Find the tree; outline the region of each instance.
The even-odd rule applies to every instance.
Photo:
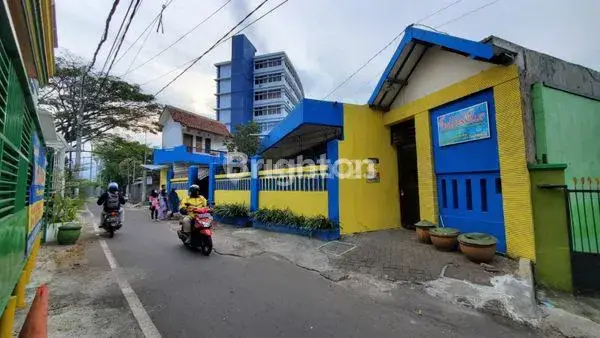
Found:
[[[85,76],[85,84],[82,96],[81,86],[83,74],[87,71],[89,64],[67,52],[57,58],[57,65],[55,76],[51,78],[48,85],[42,88],[39,102],[41,107],[45,108],[52,112],[54,116],[57,130],[64,135],[66,141],[72,143],[76,141],[77,135],[77,117],[80,111],[82,97],[84,101],[83,121],[81,127],[83,142],[90,141],[118,128],[136,132],[158,132],[158,118],[160,107],[155,101],[154,96],[142,93],[139,85],[131,84],[115,76],[108,76],[92,70]]]
[[[250,121],[250,122],[236,126],[235,130],[225,144],[229,152],[240,152],[245,154],[249,157],[256,155],[259,151],[260,147],[260,127],[255,121]]]
[[[140,165],[144,163],[145,153],[147,157],[146,161],[151,163],[152,159],[152,149],[142,143],[135,141],[116,135],[111,135],[101,141],[94,142],[94,156],[100,159],[102,166],[99,174],[102,182],[106,183],[113,181],[124,187],[129,182],[129,178],[134,170],[137,172],[136,177],[142,173]]]

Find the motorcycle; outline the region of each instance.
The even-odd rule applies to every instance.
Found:
[[[111,211],[104,214],[103,221],[101,227],[102,228],[107,232],[109,237],[112,238],[114,237],[114,232],[119,229],[121,228],[122,224],[120,224],[119,219],[119,212],[117,211]]]
[[[191,226],[191,233],[189,234],[182,232],[183,228],[177,231],[178,237],[181,239],[185,246],[192,248],[199,249],[202,254],[206,256],[210,255],[213,247],[212,238],[212,227],[214,223],[211,209],[206,207],[194,208],[192,211],[194,215]],[[189,236],[192,238],[188,241]]]

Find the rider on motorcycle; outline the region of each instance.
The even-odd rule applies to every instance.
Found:
[[[101,223],[100,227],[104,226],[104,216],[108,213],[115,211],[118,211],[119,217],[119,226],[121,226],[123,222],[123,211],[120,205],[124,205],[126,202],[125,198],[119,193],[118,188],[118,184],[115,182],[109,182],[107,191],[102,194],[99,198],[97,202],[98,206],[102,205],[104,206],[101,214]]]
[[[181,214],[185,216],[181,222],[182,226],[182,231],[187,234],[191,234],[191,225],[195,215],[194,216],[193,209],[197,208],[207,207],[207,200],[202,196],[200,194],[199,185],[194,184],[189,187],[189,196],[185,198],[182,202],[182,206],[180,210]],[[187,243],[191,242],[191,236],[188,236]]]

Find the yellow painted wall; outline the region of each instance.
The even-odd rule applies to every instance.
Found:
[[[216,205],[220,204],[241,203],[250,206],[250,190],[215,190],[215,194],[214,196]]]
[[[495,87],[494,92],[497,125],[499,158],[500,162],[503,202],[504,216],[508,255],[514,257],[525,257],[535,261],[535,242],[533,220],[533,210],[531,198],[530,179],[525,152],[525,144],[519,78],[514,78]]]
[[[259,208],[284,209],[288,208],[292,211],[299,214],[307,216],[323,215],[328,216],[328,195],[327,191],[259,191]]]
[[[486,89],[493,87],[496,112],[504,214],[508,254],[513,257],[524,257],[535,260],[535,249],[533,227],[533,217],[530,192],[529,175],[527,170],[521,100],[517,66],[497,66],[417,100],[391,110],[383,115],[383,123],[389,126],[411,118],[415,119],[417,143],[419,189],[421,218],[425,219],[429,217],[437,222],[437,198],[431,146],[431,131],[429,117],[429,111],[434,108]]]
[[[167,183],[167,174],[168,170],[166,169],[161,169],[160,172],[159,183],[160,185],[158,186],[166,185]]]
[[[348,178],[339,180],[340,219],[343,234],[394,228],[400,226],[400,216],[397,157],[395,148],[391,144],[390,129],[384,125],[384,113],[371,110],[367,105],[363,106],[344,104],[344,140],[339,142],[339,159],[345,158],[351,160],[361,160],[369,158],[379,158],[380,177],[380,183],[367,183],[365,178],[356,179]],[[362,173],[367,168],[365,164]]]

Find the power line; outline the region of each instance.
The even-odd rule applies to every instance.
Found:
[[[378,51],[370,58],[345,79],[326,95],[323,99],[327,99],[329,97],[348,82],[368,65],[373,60],[384,52],[388,48],[405,33],[405,29],[399,33],[382,48]],[[426,20],[451,7],[454,6],[463,1],[464,0],[457,0],[435,11],[416,21],[416,24]]]
[[[226,42],[236,35],[240,33],[255,23],[271,13],[290,0],[284,0],[276,6],[271,9],[262,15],[234,33],[226,39],[220,42],[217,46],[222,44]],[[160,79],[172,73],[181,68],[186,66],[194,61],[194,58],[188,61],[167,72],[160,75],[141,84],[142,86]]]
[[[459,20],[476,12],[492,5],[500,1],[501,0],[495,0],[474,9],[460,16],[450,20],[446,22],[436,26],[434,27],[437,29],[441,27],[445,26],[451,23]]]
[[[121,77],[129,72],[129,70],[130,70],[137,59],[141,51],[145,45],[148,39],[152,32],[153,31],[149,30],[148,31],[145,37],[133,58],[130,63],[126,71],[126,73],[121,75]]]
[[[108,32],[110,25],[110,23],[114,14],[119,3],[119,0],[114,0],[113,4],[105,22],[105,26],[103,34],[99,43],[97,46],[92,58],[92,63],[91,61],[89,68],[88,66],[88,71],[91,70],[95,63],[97,58],[97,56],[102,46],[106,40],[108,36]],[[83,83],[82,86],[83,88]]]
[[[130,2],[126,12],[122,20],[118,30],[115,38],[108,53],[105,61],[101,69],[101,74],[105,69],[115,49],[117,42],[127,18],[129,14],[134,3],[134,0],[130,0]]]
[[[185,38],[188,35],[194,31],[224,8],[228,4],[233,0],[228,0],[199,23],[185,33],[177,39],[170,44],[170,45],[163,49],[159,52],[145,61],[140,65],[134,68],[130,72],[129,70],[121,75],[124,76],[139,69],[152,61]]]
[[[145,33],[149,30],[160,17],[164,11],[174,0],[169,0],[166,4],[162,5],[165,7],[162,7],[160,12],[155,17],[147,26],[138,36],[135,40],[123,53],[114,63],[118,63],[133,47],[139,40],[143,35]]]
[[[153,95],[156,96],[162,92],[185,73],[199,61],[207,54],[215,48],[219,43],[227,38],[227,36],[239,26],[253,14],[265,4],[269,0],[264,0],[253,10],[249,13],[239,22],[211,46],[211,47],[198,57],[192,61],[192,63],[188,66],[180,73],[174,78],[165,85],[158,91]]]

